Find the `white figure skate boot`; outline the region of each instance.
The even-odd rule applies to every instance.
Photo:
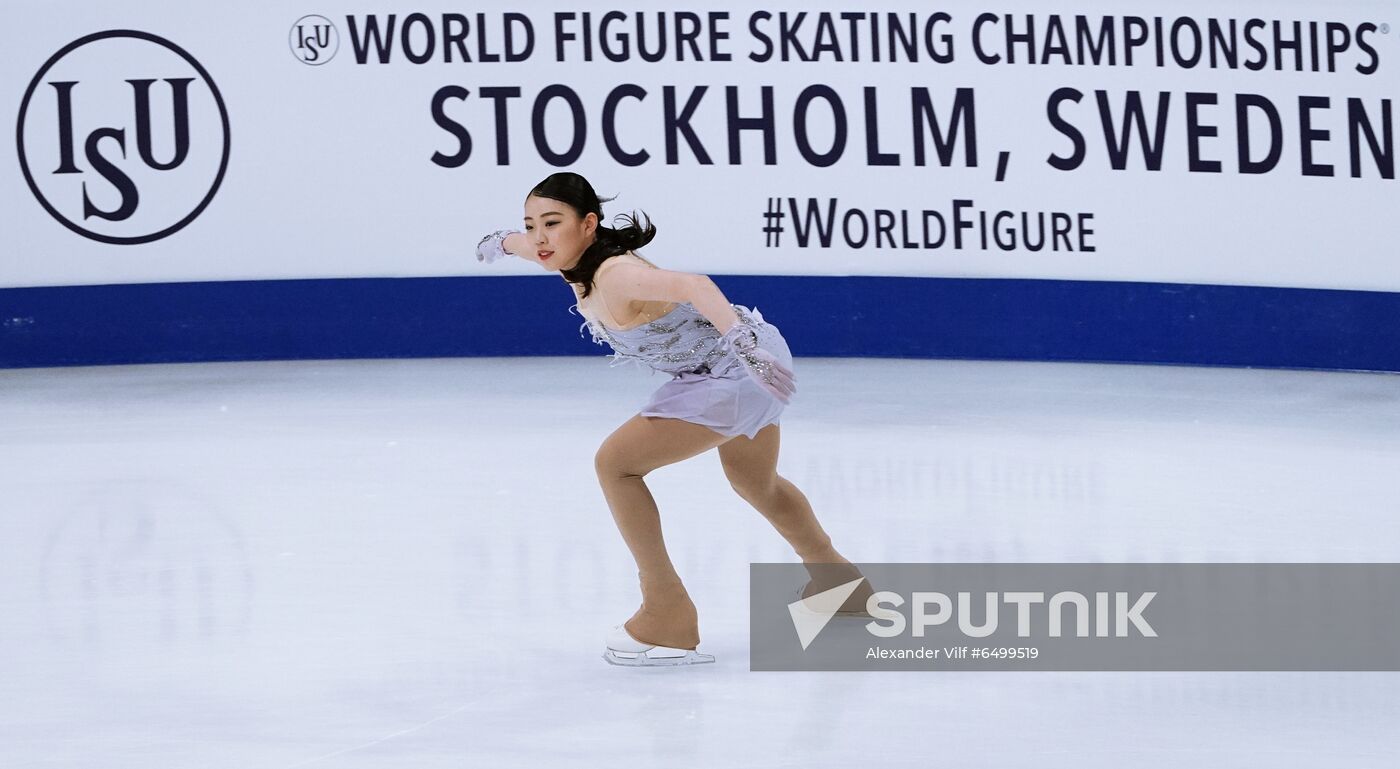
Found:
[[[636,640],[626,630],[624,625],[618,625],[609,633],[603,658],[611,664],[623,666],[674,666],[713,663],[715,658],[711,655],[703,654],[693,650],[651,645]]]

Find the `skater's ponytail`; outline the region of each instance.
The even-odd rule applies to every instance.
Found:
[[[531,190],[531,195],[561,201],[573,207],[581,218],[593,212],[599,219],[594,242],[583,253],[574,268],[559,271],[568,282],[583,286],[583,298],[591,294],[594,274],[606,259],[640,248],[650,242],[656,236],[656,229],[644,213],[640,222],[634,211],[632,215],[618,214],[613,221],[624,220],[624,227],[612,228],[603,226],[601,204],[615,198],[599,198],[589,182],[578,173],[560,172],[551,175]]]

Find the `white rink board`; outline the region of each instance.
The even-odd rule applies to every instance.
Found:
[[[1396,128],[1382,119],[1400,88],[1400,16],[1391,2],[1107,3],[906,4],[853,7],[827,4],[678,6],[663,13],[672,37],[660,62],[639,60],[633,11],[608,29],[632,34],[627,61],[609,61],[598,36],[606,4],[342,3],[327,15],[338,48],[310,65],[303,15],[319,9],[262,1],[184,6],[153,2],[56,4],[23,0],[11,5],[0,46],[0,102],[12,105],[34,189],[26,180],[20,152],[2,154],[0,287],[257,279],[531,273],[526,263],[479,267],[470,254],[481,233],[518,223],[527,189],[556,169],[545,155],[567,153],[575,125],[565,96],[549,99],[536,133],[531,111],[552,84],[577,98],[583,118],[581,150],[566,166],[591,178],[601,195],[621,195],[604,213],[645,210],[661,229],[648,254],[670,268],[719,274],[995,277],[1400,290],[1390,221],[1400,195],[1381,171]],[[790,209],[776,244],[762,230],[772,200],[859,210],[874,227],[877,208],[891,211],[892,241],[852,245],[837,233],[829,247],[799,246]],[[227,110],[229,147],[226,170],[207,206],[176,232],[146,242],[116,245],[81,234],[59,220],[120,237],[143,237],[178,221],[210,192],[224,138],[211,89],[179,59],[149,41],[105,40],[78,47],[35,81],[49,57],[87,35],[120,28],[151,33],[187,51],[215,84]],[[1152,129],[1163,93],[1169,99],[1159,170],[1149,170],[1136,138],[1121,170],[1111,168],[1096,92],[1102,91],[1119,126],[1128,92],[1139,92]],[[1075,225],[1070,250],[982,247],[978,212],[1068,213]],[[173,88],[161,79],[190,77],[188,158],[177,169],[158,171],[137,151],[132,79],[151,79],[150,156],[168,162],[174,149]],[[1236,105],[1242,93],[1272,105],[1279,117],[1278,163],[1266,173],[1242,174]],[[1239,66],[1182,66],[1172,55],[1192,53],[1187,26],[1170,46],[1172,22],[1188,17],[1207,33],[1209,21],[1237,24]],[[960,88],[973,111],[944,167],[926,129],[924,166],[915,163],[914,117],[921,92],[947,129]],[[121,192],[87,155],[88,143],[101,130],[124,130],[124,151],[112,133],[96,137],[97,155],[128,176],[141,197],[133,214],[118,222],[84,214],[84,184],[92,207],[119,211]],[[1074,23],[1081,15],[1095,24],[1109,16],[1117,41],[1115,64],[1080,65]],[[763,132],[745,129],[731,146],[725,93],[735,87],[739,119],[760,116],[765,88],[772,92],[772,164],[765,163]],[[889,61],[888,13],[915,20],[916,39],[940,10],[916,61]],[[512,10],[533,30],[533,49],[523,61],[479,62],[480,54],[505,51],[503,15]],[[1007,48],[1005,34],[1034,23],[1036,55],[1044,58],[1053,17],[1067,30],[1068,54],[1029,65],[1027,42]],[[673,163],[667,157],[666,89],[680,109],[704,87],[687,124],[710,163],[677,130]],[[828,166],[803,158],[795,123],[802,122],[809,155],[827,153],[834,140],[832,97],[846,114],[845,150]],[[809,13],[789,40],[811,53],[827,42],[817,61],[781,60],[781,14]],[[371,20],[384,30],[393,14],[396,25],[387,64],[372,53],[356,62]],[[1271,140],[1264,107],[1247,110],[1252,159],[1263,159]],[[64,174],[59,88],[70,81],[72,171]],[[1142,17],[1149,40],[1123,62],[1129,15]],[[675,46],[674,31],[684,12],[698,20],[695,48]],[[520,96],[503,100],[507,131],[499,135],[490,88],[517,88]],[[942,243],[925,248],[924,210],[944,216]],[[1083,158],[1068,171],[1049,164],[1074,153],[1068,126],[1083,137]],[[1299,44],[1275,56],[1272,22],[1289,38],[1299,21]],[[1378,146],[1351,131],[1353,104],[1364,113]],[[1049,102],[1058,89],[1076,89],[1083,98],[1059,102],[1057,129]],[[416,65],[404,54],[402,24],[415,12],[407,46],[429,60]],[[1169,38],[1163,66],[1156,65],[1156,17]],[[871,164],[870,127],[881,151],[898,157],[888,165]],[[972,226],[959,231],[950,221],[959,199]],[[1265,22],[1252,33],[1266,53],[1246,43],[1244,28],[1251,18]],[[442,38],[462,31],[467,63]],[[1190,169],[1194,142],[1199,164],[1219,161],[1220,172]],[[642,19],[654,50],[658,11]],[[583,13],[588,11],[592,61],[585,60]],[[1187,100],[1194,93],[1197,130],[1191,141]],[[811,87],[808,109],[798,122],[798,99]],[[609,94],[618,95],[613,121],[604,120]],[[881,43],[882,61],[872,61],[871,30]],[[645,150],[649,157],[635,166],[619,158]],[[975,135],[975,166],[965,153]]]

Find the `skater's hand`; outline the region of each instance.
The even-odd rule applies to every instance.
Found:
[[[795,393],[795,381],[793,373],[769,352],[758,346],[757,336],[753,329],[740,322],[733,325],[721,338],[721,343],[734,350],[737,358],[744,366],[749,377],[784,404],[788,403],[791,395]]]
[[[484,236],[479,242],[476,249],[476,255],[479,261],[489,264],[505,258],[512,254],[505,250],[504,244],[508,235],[519,234],[514,231],[502,229]]]

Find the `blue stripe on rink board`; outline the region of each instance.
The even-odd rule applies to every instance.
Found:
[[[1400,371],[1400,293],[1126,282],[947,278],[712,275],[732,302],[758,307],[766,319],[780,327],[795,355],[1091,361]],[[276,359],[605,354],[605,350],[577,332],[582,319],[566,311],[574,295],[556,276],[320,279],[16,288],[0,289],[0,367]]]

